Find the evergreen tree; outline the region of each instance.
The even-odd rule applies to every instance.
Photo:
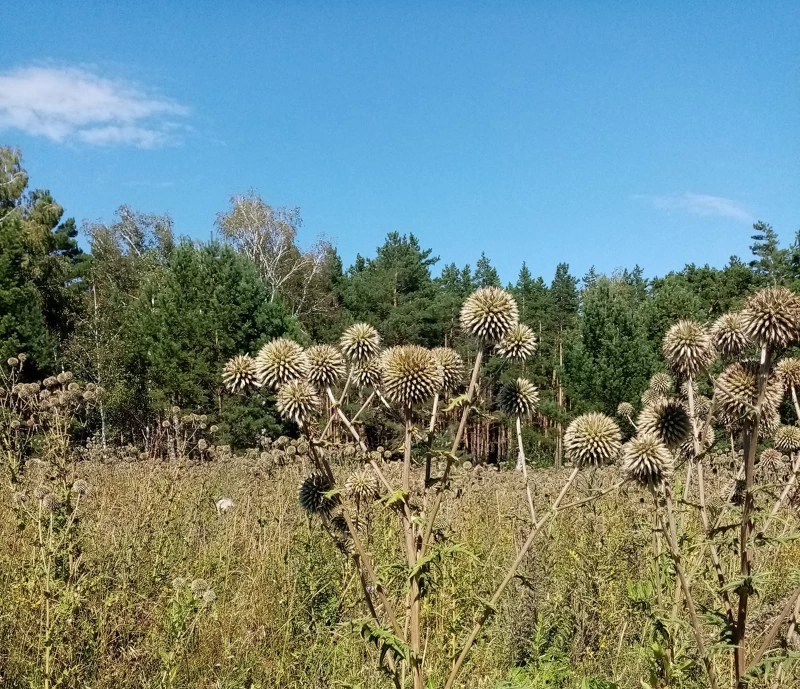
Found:
[[[476,268],[474,277],[474,281],[477,287],[500,287],[501,284],[498,272],[491,264],[490,260],[483,251],[480,258],[476,264]]]

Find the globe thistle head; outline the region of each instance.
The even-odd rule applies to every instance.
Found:
[[[796,387],[800,386],[800,359],[793,357],[787,357],[780,360],[776,366],[776,373],[781,380],[786,390],[788,390],[792,387]]]
[[[774,447],[781,452],[788,453],[796,452],[800,450],[800,427],[794,426],[782,425],[775,431],[774,438]]]
[[[516,323],[496,345],[496,350],[499,355],[507,359],[523,362],[535,352],[536,346],[536,337],[533,330],[527,325],[520,323]]]
[[[206,580],[201,578],[196,579],[192,580],[189,586],[192,593],[194,595],[197,597],[201,596],[205,591],[209,590],[209,585]]]
[[[656,435],[667,448],[674,448],[681,444],[691,432],[691,424],[690,419],[680,400],[673,398],[662,397],[655,403],[643,409],[637,421],[637,429],[641,433]]]
[[[621,445],[621,433],[619,427],[611,418],[604,414],[595,412],[591,412],[578,417],[569,424],[564,437],[564,445],[567,457],[573,461],[581,468],[588,466],[598,466],[613,462],[618,456]]]
[[[298,501],[301,508],[309,514],[315,514],[325,516],[329,516],[333,510],[337,507],[338,501],[335,496],[330,498],[327,494],[334,488],[328,478],[320,474],[314,473],[302,481],[299,487],[298,494]]]
[[[712,400],[704,395],[697,395],[694,399],[694,413],[696,419],[704,419],[708,414],[711,409]],[[688,402],[684,405],[688,413]]]
[[[90,489],[89,484],[85,480],[81,479],[76,479],[71,488],[72,492],[77,495],[84,496],[88,494]]]
[[[675,324],[667,331],[663,341],[663,353],[671,369],[681,376],[686,377],[693,377],[708,366],[713,360],[715,355],[711,335],[703,324],[689,320],[681,320]]]
[[[800,333],[800,298],[786,287],[770,287],[761,290],[751,296],[742,312],[745,332],[750,340],[761,346],[768,346],[774,349],[784,347],[797,340]]]
[[[229,391],[235,394],[243,391],[250,387],[260,387],[260,383],[254,359],[248,354],[236,355],[227,361],[223,368],[222,379],[225,386]]]
[[[354,324],[345,330],[340,340],[340,347],[346,358],[352,362],[358,363],[362,363],[377,356],[380,350],[381,340],[380,335],[374,327],[364,322]]]
[[[510,415],[521,416],[527,416],[534,412],[538,408],[539,398],[539,394],[537,388],[528,380],[524,378],[519,378],[506,384],[499,391],[497,400],[500,407],[504,412]]]
[[[512,295],[507,291],[497,287],[485,287],[474,291],[465,301],[460,312],[460,321],[462,329],[467,333],[485,342],[499,342],[518,323],[518,307]]]
[[[208,444],[206,440],[204,439],[200,439],[197,444],[197,449],[202,452],[208,449]]]
[[[667,395],[673,391],[674,382],[671,376],[664,372],[657,372],[651,377],[649,387],[653,391],[660,395]]]
[[[310,347],[306,352],[308,361],[308,380],[321,390],[333,385],[340,380],[346,371],[345,360],[339,349],[331,345],[323,344]]]
[[[643,392],[641,399],[643,406],[646,407],[656,403],[662,396],[661,394],[649,388]]]
[[[443,373],[440,365],[431,351],[416,345],[405,345],[391,348],[385,351],[381,358],[381,373],[383,390],[389,399],[408,407],[431,397],[442,388]]]
[[[768,439],[774,436],[775,433],[781,424],[780,414],[777,408],[769,407],[765,407],[762,411],[759,427],[759,439]]]
[[[314,386],[304,380],[292,380],[280,388],[276,396],[276,406],[278,411],[284,419],[290,420],[299,425],[303,425],[319,407],[320,400]]]
[[[273,340],[262,347],[258,353],[255,360],[257,374],[261,383],[275,389],[289,382],[305,378],[308,370],[308,358],[302,347],[291,339],[281,337]]]
[[[724,416],[733,422],[743,419],[757,403],[759,362],[754,361],[735,362],[725,368],[717,380],[717,401],[720,409]],[[765,409],[777,409],[783,397],[783,386],[778,376],[772,375],[767,380],[764,402]]]
[[[42,507],[43,511],[47,512],[52,513],[58,510],[61,505],[61,502],[58,497],[51,493],[47,493],[41,500]]]
[[[352,368],[352,379],[353,383],[357,389],[361,389],[370,387],[375,388],[380,384],[381,375],[380,358],[373,358],[354,364]]]
[[[432,350],[434,356],[441,367],[443,376],[442,391],[451,391],[458,388],[462,383],[464,368],[463,362],[459,354],[452,349],[445,347],[439,347]]]
[[[11,368],[15,368],[20,365],[19,364],[20,362],[18,358],[12,356],[7,359],[7,365]]]
[[[688,459],[691,459],[695,457],[694,439],[689,435],[680,446],[680,452],[682,456]],[[716,436],[713,428],[709,427],[700,445],[701,451],[707,451],[715,444]]]
[[[745,320],[742,314],[738,312],[728,312],[717,319],[711,327],[712,340],[715,347],[722,357],[729,359],[733,359],[739,356],[746,350],[750,343],[745,328]]]
[[[627,442],[622,448],[623,471],[634,480],[652,490],[659,490],[672,473],[674,463],[673,456],[657,435],[650,433],[641,433]]]
[[[345,483],[345,489],[347,494],[359,503],[365,503],[375,499],[378,493],[378,486],[377,481],[371,472],[367,467],[352,473],[347,479]]]
[[[625,419],[629,421],[631,420],[635,410],[632,404],[628,402],[623,402],[618,405],[616,412],[618,416]]]
[[[207,589],[202,595],[202,603],[207,606],[208,606],[214,603],[217,597],[216,592],[212,589]]]
[[[782,474],[786,467],[786,463],[783,453],[774,448],[766,448],[760,455],[757,470],[762,473],[768,476],[776,476]]]

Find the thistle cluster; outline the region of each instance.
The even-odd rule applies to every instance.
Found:
[[[755,406],[758,400],[758,379],[760,364],[756,361],[744,361],[734,363],[725,368],[717,380],[717,402],[722,413],[720,417],[734,424],[742,420]],[[767,380],[764,399],[765,411],[776,411],[783,397],[783,386],[780,378],[771,374]]]

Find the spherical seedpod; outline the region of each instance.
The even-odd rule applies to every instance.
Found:
[[[523,416],[528,416],[538,409],[539,399],[539,394],[537,389],[529,380],[522,378],[519,378],[506,384],[499,391],[497,400],[500,407],[504,412],[510,415]]]
[[[695,458],[694,441],[690,434],[681,444],[679,450],[682,456],[688,459]],[[708,427],[707,432],[701,445],[701,452],[709,450],[714,445],[716,437],[714,429],[712,427]]]
[[[334,509],[338,506],[338,500],[334,497],[330,497],[326,495],[334,488],[327,477],[316,473],[309,476],[302,481],[298,490],[298,501],[301,508],[307,513],[324,516],[329,516]]]
[[[757,403],[759,362],[755,361],[735,362],[725,368],[717,380],[717,402],[724,417],[732,421],[743,419]],[[768,408],[775,411],[780,404],[783,397],[783,386],[779,377],[775,375],[770,375],[767,381],[764,400],[765,412]]]
[[[442,391],[448,392],[456,389],[462,385],[464,370],[463,360],[457,352],[450,348],[443,347],[439,347],[432,350],[434,356],[442,369]]]
[[[681,444],[691,433],[691,421],[680,400],[673,398],[662,397],[655,403],[643,409],[637,421],[637,428],[640,433],[651,433],[655,435],[669,448],[674,448]]]
[[[640,433],[626,443],[622,448],[623,471],[637,482],[653,490],[659,490],[672,473],[674,462],[672,454],[662,442],[658,436],[652,433]]]
[[[304,380],[292,380],[281,387],[278,391],[276,398],[276,406],[278,411],[284,419],[290,420],[299,425],[306,423],[317,410],[320,404],[320,400],[314,386]]]
[[[536,337],[533,330],[528,326],[517,322],[496,345],[496,351],[503,358],[519,362],[523,362],[535,353],[536,345]]]
[[[406,407],[422,402],[432,397],[438,391],[442,389],[443,375],[442,369],[433,353],[429,350],[416,345],[404,345],[390,348],[384,352],[381,358],[381,374],[383,391],[389,399]]]
[[[237,393],[242,392],[250,387],[258,387],[261,385],[257,371],[255,360],[248,354],[236,355],[230,359],[226,363],[223,368],[222,379],[225,386],[231,393]]]
[[[381,378],[380,358],[374,358],[354,364],[352,368],[352,379],[353,383],[357,389],[362,389],[370,387],[375,388],[379,386]]]
[[[340,348],[346,358],[350,361],[356,363],[362,363],[376,357],[380,351],[381,341],[380,335],[374,327],[366,323],[356,323],[345,330],[340,340]]]
[[[766,448],[760,455],[757,467],[758,472],[771,477],[783,474],[786,468],[786,463],[783,453],[774,448]]]
[[[674,388],[674,382],[672,378],[668,373],[662,372],[656,372],[650,379],[649,388],[660,395],[666,395],[672,392]]]
[[[635,410],[632,404],[628,402],[621,402],[618,406],[616,411],[617,415],[627,420],[631,420]]]
[[[498,343],[518,322],[518,307],[512,295],[507,291],[497,287],[484,287],[475,291],[465,300],[460,313],[461,329],[485,343]]]
[[[376,479],[368,468],[363,468],[352,473],[347,479],[345,483],[345,490],[348,495],[360,503],[365,503],[374,500],[378,494],[378,484]]]
[[[649,388],[643,392],[641,399],[643,406],[646,407],[656,403],[662,396],[661,394]]]
[[[722,357],[728,359],[733,359],[742,355],[750,344],[746,330],[744,316],[739,312],[730,312],[724,314],[715,321],[711,328],[712,340],[715,347]]]
[[[777,364],[775,369],[778,376],[783,384],[785,389],[788,390],[792,387],[797,388],[800,384],[800,359],[793,357],[787,357],[780,360]]]
[[[759,439],[767,439],[772,438],[781,424],[780,414],[778,409],[772,407],[766,406],[762,411],[759,427]]]
[[[306,353],[299,344],[287,338],[277,338],[263,346],[258,353],[255,360],[257,374],[261,383],[275,389],[289,382],[305,378],[308,370],[308,361]]]
[[[599,466],[613,462],[619,454],[621,446],[621,432],[617,424],[609,417],[602,413],[592,412],[577,417],[569,424],[564,437],[564,445],[567,457],[574,462],[578,467]]]
[[[337,383],[345,374],[346,368],[344,356],[338,348],[326,344],[311,346],[306,352],[308,363],[308,380],[320,389],[324,389]]]
[[[742,312],[745,332],[750,340],[760,346],[766,346],[775,349],[781,349],[798,340],[800,335],[800,298],[786,287],[770,287],[761,290],[751,296]]]
[[[683,377],[693,377],[702,371],[713,361],[715,354],[710,333],[703,324],[689,320],[681,320],[670,328],[664,337],[663,344],[663,353],[671,369]]]
[[[790,453],[800,451],[800,427],[794,426],[782,425],[775,431],[774,438],[774,444],[776,449],[784,453]]]

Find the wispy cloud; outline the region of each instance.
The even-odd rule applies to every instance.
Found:
[[[721,217],[743,222],[753,222],[754,217],[745,207],[735,200],[718,196],[686,192],[682,194],[670,195],[638,196],[649,200],[657,208],[664,210],[682,212],[701,217]]]
[[[35,66],[21,68],[0,74],[0,128],[14,129],[30,135],[45,137],[57,142],[77,141],[104,146],[125,144],[143,148],[153,148],[174,142],[185,126],[179,123],[188,113],[187,108],[168,99],[147,93],[140,87],[121,80],[107,78],[85,68],[61,68]]]

